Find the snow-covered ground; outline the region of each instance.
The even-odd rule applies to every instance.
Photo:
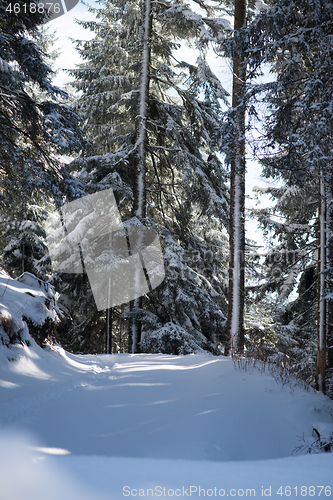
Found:
[[[312,390],[277,382],[271,374],[250,367],[246,370],[235,367],[231,359],[204,354],[181,356],[130,354],[76,356],[68,353],[59,347],[39,347],[30,337],[25,319],[42,328],[46,319],[58,322],[57,307],[50,287],[28,273],[15,280],[0,268],[0,336],[3,340],[0,346],[0,500],[116,500],[128,497],[271,497],[332,497],[333,481],[333,453],[290,456],[301,444],[314,442],[313,427],[322,435],[333,437],[333,402]],[[15,331],[22,343],[7,346]]]
[[[333,453],[291,456],[294,449],[301,444],[300,437],[313,442],[312,425],[330,429],[331,416],[323,409],[333,404],[321,394],[277,383],[271,375],[252,368],[245,370],[235,368],[232,359],[201,354],[184,356],[148,355],[99,355],[77,356],[69,354],[60,348],[43,350],[33,342],[30,346],[0,347],[0,500],[86,500],[117,499],[136,496],[151,497],[174,497],[268,496],[275,498],[302,496],[330,497],[333,489]]]

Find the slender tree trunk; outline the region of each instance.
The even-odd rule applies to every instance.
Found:
[[[144,219],[146,215],[146,166],[147,144],[147,136],[146,127],[148,111],[149,87],[150,78],[149,76],[151,48],[150,44],[151,40],[152,18],[151,5],[151,0],[144,0],[143,9],[144,7],[143,24],[142,54],[141,67],[139,113],[137,118],[136,129],[136,140],[137,146],[136,165],[136,169],[134,201],[134,215],[140,219]],[[132,352],[137,353],[141,351],[139,345],[141,338],[141,322],[134,318],[131,325],[132,347]],[[142,309],[142,296],[132,301],[132,309]],[[135,280],[140,278],[134,277]]]
[[[325,387],[326,354],[326,301],[324,297],[325,295],[326,281],[325,277],[326,263],[326,207],[325,184],[324,174],[321,171],[320,180],[320,191],[319,214],[319,244],[318,287],[318,333],[317,356],[316,387],[316,389],[325,392]]]
[[[25,271],[25,245],[24,236],[23,239],[21,247],[21,273],[22,275]]]
[[[243,103],[246,81],[246,60],[235,50],[233,57],[233,81],[232,104],[235,114],[235,122],[236,126],[234,144],[234,150],[231,165],[230,206],[230,216],[229,249],[230,253],[229,268],[228,322],[227,327],[227,335],[230,342],[226,352],[232,355],[243,350],[244,344],[244,309],[245,287],[244,269],[245,259],[245,107]],[[238,32],[246,23],[247,7],[246,0],[235,0],[234,29]]]
[[[326,239],[327,243],[327,267],[331,270],[327,277],[328,287],[331,292],[333,291],[333,172],[330,170],[328,174],[327,185],[326,205],[327,221],[327,234]],[[333,371],[333,298],[326,301],[327,313],[326,338],[326,343],[327,355],[326,359],[327,367],[326,365],[327,371]]]
[[[327,291],[332,292],[333,288],[333,228],[333,176],[331,170],[325,174],[321,173],[320,184],[319,236],[319,260],[318,293],[318,333],[317,356],[316,385],[316,389],[325,393],[326,389],[326,371],[333,369],[333,299],[325,300],[324,297]]]
[[[112,344],[112,308],[108,308],[106,311],[106,354],[112,354],[113,345]]]

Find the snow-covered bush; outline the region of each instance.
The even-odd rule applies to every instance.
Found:
[[[56,340],[56,330],[57,326],[60,321],[61,314],[56,302],[53,288],[48,284],[39,279],[31,273],[25,273],[16,279],[14,279],[4,270],[0,268],[0,338],[3,344],[8,346],[20,342],[29,343],[30,334],[39,345]]]
[[[191,335],[179,325],[168,322],[160,328],[156,330],[148,331],[140,345],[141,349],[141,352],[152,353],[158,353],[178,355],[182,355],[194,353],[203,352],[202,342]]]
[[[294,453],[301,452],[305,452],[309,454],[328,452],[333,452],[333,408],[327,406],[316,410],[319,411],[323,410],[330,415],[332,419],[332,423],[323,422],[323,421],[313,423],[312,428],[312,436],[315,440],[310,440],[305,438],[304,433],[300,440],[302,444],[294,450]]]

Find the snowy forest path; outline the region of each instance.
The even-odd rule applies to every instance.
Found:
[[[283,387],[276,382],[270,373],[261,373],[255,369],[241,370],[235,368],[231,359],[206,355],[177,356],[157,355],[126,355],[76,356],[60,351],[52,354],[54,363],[53,369],[49,366],[49,379],[38,379],[38,392],[18,395],[4,403],[0,425],[7,429],[21,427],[36,436],[42,446],[64,449],[75,455],[115,456],[224,461],[280,458],[290,456],[299,443],[299,437],[304,432],[311,435],[312,422],[318,420],[318,410],[327,400],[321,395],[298,388]],[[43,369],[43,360],[39,360],[40,377]],[[35,360],[35,379],[38,372],[38,360]],[[21,360],[21,366],[28,370],[28,365]],[[59,371],[59,360],[63,363]],[[6,413],[12,417],[5,419]]]

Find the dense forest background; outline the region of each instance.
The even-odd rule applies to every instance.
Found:
[[[30,272],[54,288],[62,320],[48,335],[73,353],[134,352],[185,354],[199,351],[255,357],[284,367],[332,397],[333,393],[333,319],[331,274],[333,267],[332,213],[333,53],[333,4],[327,0],[247,2],[242,0],[207,2],[103,0],[93,11],[96,20],[81,23],[90,35],[76,44],[83,63],[71,72],[72,85],[66,92],[52,84],[55,34],[48,30],[44,13],[25,11],[21,0],[16,14],[2,1],[0,7],[0,265],[15,278]],[[46,238],[47,217],[69,202],[112,188],[122,220],[128,228],[138,225],[152,229],[159,235],[164,257],[165,279],[157,288],[130,303],[101,311],[97,310],[86,273],[74,274],[53,270]],[[252,211],[266,238],[265,254],[245,234],[245,162],[251,159],[261,162],[271,206]],[[222,60],[227,59],[233,69],[233,95],[229,95],[209,65],[212,51]],[[196,64],[180,59],[178,49],[186,43],[197,53]],[[43,343],[40,331],[35,339]]]

